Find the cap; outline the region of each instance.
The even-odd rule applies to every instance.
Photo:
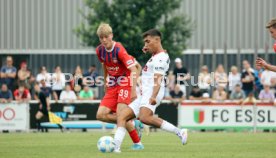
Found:
[[[176,58],[175,61],[175,63],[181,63],[183,61],[179,58]]]

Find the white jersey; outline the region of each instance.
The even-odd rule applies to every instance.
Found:
[[[148,88],[152,89],[154,85],[154,74],[159,74],[163,75],[162,84],[161,82],[161,87],[164,87],[165,85],[164,78],[169,68],[170,60],[168,54],[164,52],[161,52],[157,54],[152,56],[149,60],[145,66],[142,71],[142,91],[145,87],[146,89]]]
[[[166,73],[167,72],[169,68],[170,60],[168,54],[164,52],[161,52],[151,57],[151,58],[147,63],[142,72],[142,89],[141,87],[142,95],[137,97],[138,98],[132,102],[129,106],[133,111],[136,117],[137,116],[138,117],[140,110],[141,107],[145,107],[149,109],[154,113],[157,106],[161,104],[160,103],[164,96],[165,90],[165,84],[164,80]],[[154,74],[157,74],[155,73],[159,74],[163,75],[163,76],[160,89],[157,96],[156,97],[156,102],[158,102],[154,105],[150,105],[149,101],[152,95],[154,86]]]

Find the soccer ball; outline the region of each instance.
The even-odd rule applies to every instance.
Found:
[[[109,153],[114,151],[114,147],[115,147],[113,138],[110,136],[104,136],[100,138],[97,143],[98,150],[104,153]]]

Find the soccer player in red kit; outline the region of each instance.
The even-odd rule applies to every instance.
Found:
[[[262,58],[258,58],[256,61],[256,65],[260,66],[271,71],[272,71],[276,72],[276,66],[269,64],[263,59]],[[271,35],[271,36],[275,41],[276,39],[276,18],[273,18],[267,25],[266,27],[269,31]],[[273,47],[276,54],[276,42],[275,42]]]
[[[141,69],[141,67],[138,63],[133,57],[129,55],[121,43],[113,41],[113,36],[112,29],[109,24],[104,23],[99,26],[97,30],[97,34],[101,43],[96,49],[96,53],[99,60],[102,63],[104,71],[105,87],[105,95],[102,100],[100,104],[99,108],[97,112],[97,119],[106,122],[112,123],[116,123],[117,119],[117,114],[119,117],[121,111],[126,108],[130,102],[136,98],[136,87],[137,79],[139,74],[138,69]],[[134,143],[132,147],[133,150],[140,150],[144,148],[141,142],[138,134],[132,122],[133,121],[128,121],[126,127],[133,142]]]

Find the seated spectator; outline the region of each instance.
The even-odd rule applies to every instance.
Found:
[[[240,84],[236,84],[234,90],[233,89],[230,95],[230,99],[233,100],[240,100],[241,101],[246,98],[245,94],[241,88],[241,85]]]
[[[78,98],[80,100],[93,100],[94,98],[93,92],[88,86],[84,86],[83,90],[81,90],[79,95]]]
[[[71,89],[75,91],[75,93],[79,95],[79,94],[81,90],[82,88],[83,90],[83,83],[84,85],[83,81],[84,83],[83,79],[83,75],[82,70],[80,66],[77,66],[73,75],[73,79],[70,81]]]
[[[36,80],[38,83],[41,83],[41,80],[44,80],[46,83],[46,87],[51,87],[50,80],[51,80],[51,76],[50,75],[47,71],[46,67],[44,66],[43,65],[40,69],[40,73],[36,76]],[[40,88],[42,85],[40,84]]]
[[[180,90],[180,86],[178,83],[176,86],[175,84],[175,88],[174,91],[171,91],[170,94],[172,102],[176,105],[177,105],[183,101],[184,99],[185,101],[185,98],[184,93]]]
[[[18,76],[18,85],[23,85],[25,88],[30,89],[31,89],[31,85],[35,82],[35,78],[32,75],[30,70],[28,70],[27,65],[27,63],[25,62],[23,62],[20,64],[20,68],[17,74]]]
[[[99,87],[96,85],[101,82],[100,81],[98,78],[99,74],[98,74],[96,65],[91,65],[89,69],[84,75],[89,86],[93,92],[94,96],[94,98],[99,98]]]
[[[53,81],[52,89],[55,94],[56,92],[56,96],[59,98],[61,93],[65,86],[65,76],[62,72],[60,66],[56,66],[55,68],[55,72],[52,76],[52,83]]]
[[[273,102],[275,98],[274,94],[270,89],[270,84],[265,84],[263,85],[264,87],[263,91],[262,89],[259,95],[259,99],[262,101],[266,101]]]
[[[230,72],[228,77],[229,85],[229,94],[233,93],[231,92],[235,90],[237,84],[241,84],[241,74],[238,72],[238,68],[236,66],[232,66],[231,68],[231,72]]]
[[[224,68],[222,64],[219,64],[216,69],[215,74],[215,80],[216,88],[218,88],[220,86],[224,88],[226,88],[228,82],[228,78],[226,73],[225,72]]]
[[[11,56],[7,56],[6,61],[6,65],[3,65],[1,68],[1,73],[0,77],[2,85],[3,84],[5,84],[9,87],[7,88],[13,90],[14,86],[14,82],[16,75],[17,70],[13,65],[13,58]]]
[[[225,91],[223,86],[218,86],[216,90],[214,91],[213,96],[213,100],[222,101],[226,100],[227,99],[227,95],[226,91]]]
[[[192,90],[189,97],[190,100],[201,100],[202,98],[202,93],[199,88],[198,86],[194,86],[192,89]]]
[[[47,86],[46,81],[43,79],[41,80],[39,85],[41,85],[40,89],[42,93],[44,93],[45,96],[50,99],[51,97],[52,94],[54,99],[56,102],[58,99],[57,95],[55,94],[57,93],[53,93],[52,88]],[[34,98],[37,100],[39,99],[37,95],[35,94]]]
[[[202,66],[200,74],[199,72],[198,81],[198,85],[202,93],[208,92],[207,93],[211,92],[210,91],[211,77],[211,76],[209,72],[208,73],[208,68],[205,64],[204,66]]]
[[[26,89],[24,85],[19,85],[19,88],[14,91],[14,94],[15,100],[19,102],[19,103],[26,102],[30,102],[28,101],[32,98],[31,97],[30,93],[28,89]]]
[[[66,89],[62,91],[60,96],[60,100],[61,100],[65,102],[74,102],[77,98],[77,97],[74,91],[72,90],[71,89],[70,85],[66,85],[65,88]]]
[[[8,103],[12,101],[13,97],[11,90],[9,90],[7,84],[2,84],[0,94],[0,103]]]

